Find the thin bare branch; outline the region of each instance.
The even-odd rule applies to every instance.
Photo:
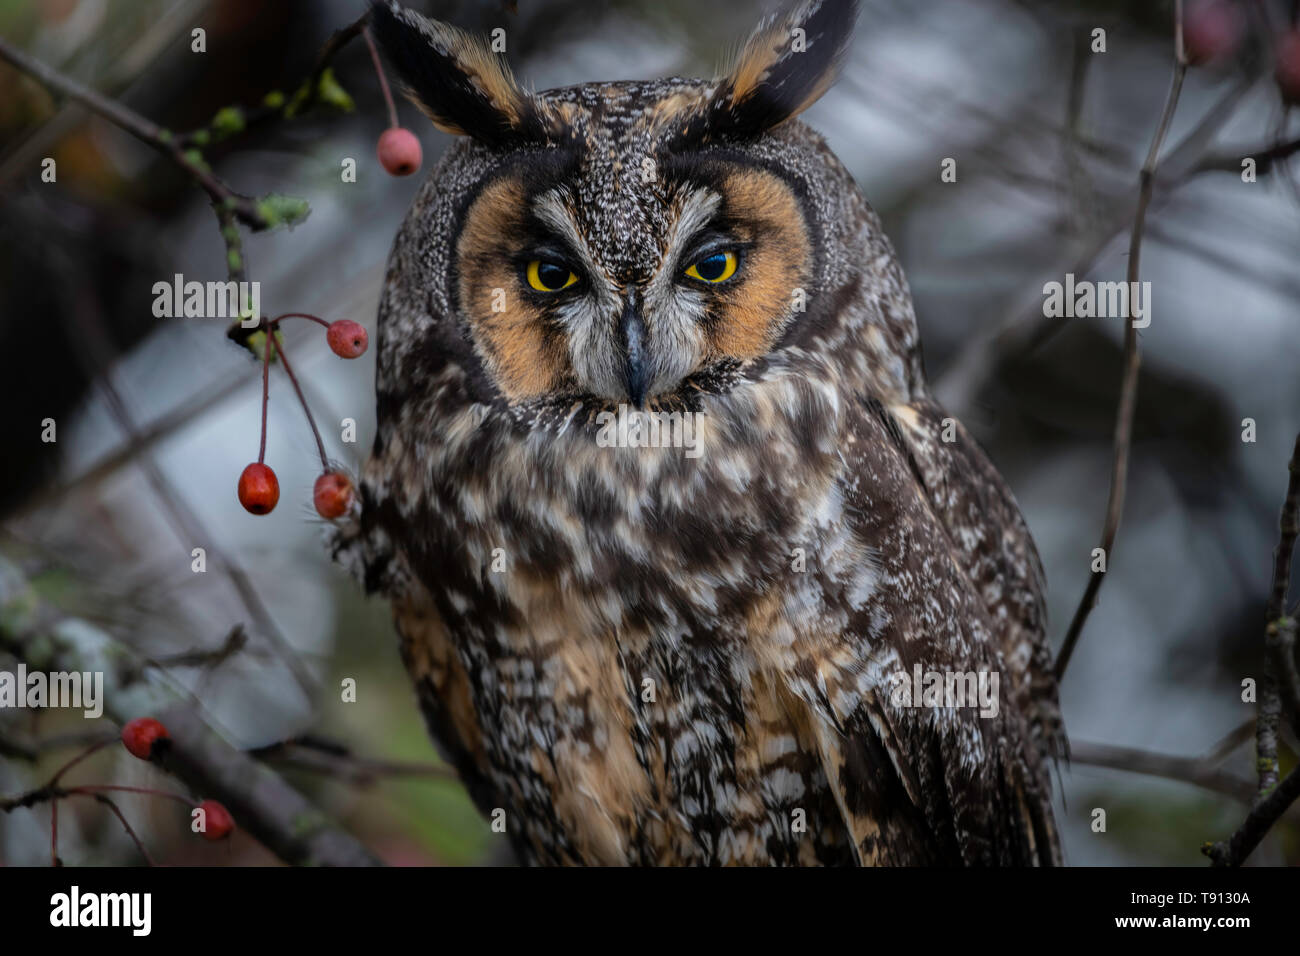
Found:
[[[1256,804],[1243,823],[1228,841],[1206,844],[1202,849],[1215,866],[1241,866],[1272,828],[1277,823],[1300,796],[1300,767],[1289,773],[1286,778],[1265,797]]]
[[[1256,745],[1260,801],[1276,786],[1279,780],[1278,733],[1284,698],[1290,697],[1293,726],[1300,711],[1295,699],[1300,692],[1295,685],[1294,642],[1294,622],[1286,617],[1286,602],[1291,576],[1291,564],[1297,536],[1300,532],[1300,435],[1298,435],[1289,464],[1288,485],[1279,517],[1279,541],[1274,553],[1274,567],[1265,618],[1265,644],[1269,652],[1258,687]]]
[[[1069,326],[1069,320],[1043,315],[1041,294],[1035,293],[997,326],[973,336],[954,361],[934,382],[934,390],[944,405],[954,411],[969,407],[983,383],[1008,357],[1030,353]],[[1186,177],[1186,170],[1202,156],[1208,142],[1234,115],[1238,106],[1258,81],[1260,75],[1252,74],[1230,88],[1168,154],[1155,177],[1152,204],[1157,207]],[[1134,219],[1135,211],[1126,210],[1107,217],[1079,251],[1075,251],[1060,263],[1058,274],[1065,272],[1084,275],[1091,271],[1099,258]]]
[[[253,200],[236,192],[212,172],[197,154],[182,147],[171,133],[117,101],[107,98],[23,52],[0,37],[0,58],[27,74],[51,91],[75,100],[169,158],[189,175],[209,196],[213,202],[228,207],[242,223],[254,230],[266,229],[269,224]]]
[[[419,777],[449,780],[457,780],[457,774],[450,766],[443,764],[383,760],[360,757],[353,754],[344,747],[310,738],[301,738],[266,747],[254,752],[261,759],[282,763],[297,768],[344,778],[347,782],[360,786],[367,786],[384,777]]]
[[[194,708],[157,685],[149,686],[124,680],[129,670],[119,656],[103,651],[114,639],[83,621],[76,622],[74,639],[63,632],[70,620],[43,613],[47,604],[26,587],[16,568],[0,557],[0,602],[12,607],[22,604],[23,614],[0,616],[0,649],[32,664],[31,656],[39,652],[39,667],[52,670],[87,670],[91,659],[104,668],[104,705],[107,718],[121,722],[146,707],[167,727],[171,744],[154,761],[193,794],[220,801],[230,812],[238,825],[287,863],[342,866],[373,865],[380,863],[358,840],[327,817],[269,767],[230,745],[209,727]],[[62,788],[48,786],[13,798],[0,798],[0,813],[31,806],[62,794]],[[79,788],[95,791],[118,787],[106,784]]]
[[[1251,781],[1218,769],[1203,757],[1180,757],[1134,748],[1083,741],[1070,740],[1070,763],[1124,771],[1173,780],[1194,785],[1231,798],[1247,805],[1252,801],[1254,790]]]
[[[115,815],[150,867],[157,865],[140,839],[115,802],[103,793],[81,790],[72,793],[81,793],[94,799],[98,802],[108,807]]]
[[[1247,741],[1253,737],[1255,728],[1255,720],[1252,718],[1239,725],[1214,744],[1206,753],[1202,759],[1206,763],[1210,765],[1216,765],[1220,763]]]
[[[1187,170],[1182,179],[1186,180],[1202,173],[1219,171],[1240,174],[1242,170],[1242,161],[1248,157],[1256,160],[1256,176],[1270,174],[1276,165],[1300,151],[1300,138],[1266,147],[1223,149],[1207,155]]]
[[[1114,433],[1114,448],[1109,495],[1100,545],[1107,567],[1113,560],[1113,548],[1123,511],[1141,357],[1138,330],[1131,317],[1126,323],[1124,345],[1124,370]],[[1140,174],[1139,195],[1130,239],[1127,278],[1130,288],[1134,288],[1140,276],[1140,256],[1146,217],[1161,150],[1176,108],[1186,73],[1186,64],[1180,60],[1175,66],[1165,106]],[[1093,570],[1056,660],[1055,670],[1058,681],[1063,677],[1087,619],[1093,608],[1106,572]],[[1181,18],[1175,29],[1181,49]]]
[[[266,637],[291,673],[311,707],[314,702],[316,682],[274,620],[247,573],[225,553],[194,512],[183,500],[150,453],[142,452],[137,460],[179,539],[187,549],[201,542],[229,580],[258,630]],[[131,444],[142,446],[140,435],[132,415],[114,383],[111,367],[113,355],[112,346],[104,332],[96,304],[83,288],[77,287],[78,297],[66,316],[75,326],[69,339],[78,345],[76,352],[88,374],[99,385],[109,412]]]

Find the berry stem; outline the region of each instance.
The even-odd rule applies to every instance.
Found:
[[[1185,40],[1183,0],[1175,0],[1175,54],[1177,63],[1183,66],[1189,65]]]
[[[395,106],[378,51],[367,27],[363,29],[362,33],[371,55],[388,109],[391,127],[399,127],[399,122]]]
[[[56,771],[49,782],[50,787],[56,785],[61,778],[65,774],[73,767],[113,741],[111,738],[97,742],[66,763]]]
[[[303,392],[288,360],[281,341],[279,353],[280,359],[284,369],[289,378],[306,416],[314,436],[324,471],[329,471],[330,467],[323,441]]]
[[[268,323],[265,329],[267,337],[264,350],[263,363],[263,390],[261,416],[261,433],[258,460],[259,465],[264,463],[267,435],[268,406],[269,398],[269,366],[271,345],[275,329]]]
[[[296,317],[310,320],[315,322],[328,329],[330,325],[330,323],[314,315],[303,313],[285,313],[270,321],[270,326],[277,327],[279,322],[283,319]]]
[[[78,794],[93,795],[105,792],[126,792],[156,796],[175,800],[190,808],[197,806],[194,801],[183,795],[155,789],[118,785],[109,785],[91,784],[66,788],[65,792],[69,794]]]
[[[107,806],[115,815],[121,823],[128,835],[144,857],[149,866],[153,867],[157,865],[148,852],[144,845],[114,801],[103,794],[82,789],[72,791],[72,792],[91,797],[97,801]]]

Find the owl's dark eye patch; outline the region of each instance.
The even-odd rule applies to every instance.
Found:
[[[779,175],[751,163],[710,158],[707,162],[697,157],[669,165],[676,178],[674,206],[678,213],[677,227],[684,238],[671,252],[678,284],[706,295],[694,304],[698,329],[702,332],[708,355],[747,360],[764,354],[788,325],[798,321],[814,258],[805,211],[797,191]]]

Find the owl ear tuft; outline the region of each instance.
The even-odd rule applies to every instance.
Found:
[[[785,11],[763,21],[750,36],[730,70],[721,78],[710,109],[709,131],[735,137],[756,136],[798,115],[819,99],[833,83],[852,36],[857,10],[856,0],[804,0]]]
[[[542,113],[534,97],[516,83],[506,62],[481,39],[450,25],[424,17],[393,2],[372,1],[372,28],[379,43],[403,82],[406,95],[444,132],[468,136],[492,146],[509,146],[546,138],[548,130]]]

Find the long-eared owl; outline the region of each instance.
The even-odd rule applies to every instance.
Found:
[[[389,3],[374,3],[372,28],[409,95],[439,129],[462,136],[423,183],[391,251],[378,323],[377,436],[361,482],[360,508],[334,539],[335,555],[392,602],[402,653],[432,735],[482,811],[502,821],[521,860],[545,864],[1053,864],[1060,860],[1047,767],[1065,748],[1044,630],[1042,566],[1011,493],[980,449],[928,394],[910,292],[877,216],[823,139],[795,118],[830,87],[854,26],[853,0],[807,0],[761,23],[719,78],[594,83],[537,93],[520,86],[487,42]]]

